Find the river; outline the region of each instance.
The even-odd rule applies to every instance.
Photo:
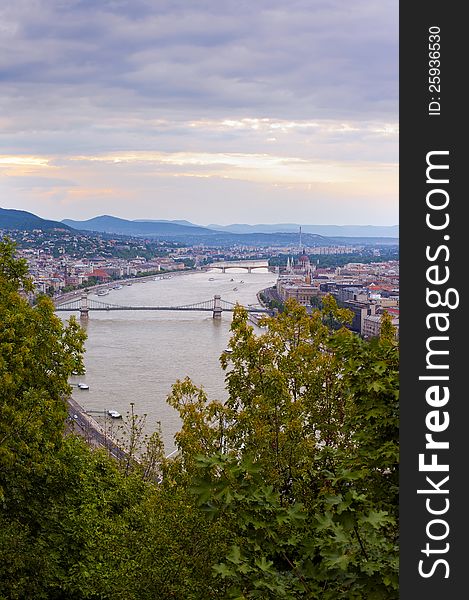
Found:
[[[133,401],[135,412],[140,415],[147,414],[146,433],[153,431],[157,421],[161,421],[166,454],[175,449],[173,437],[180,427],[179,415],[165,402],[173,383],[188,376],[198,385],[202,385],[211,399],[225,399],[224,373],[219,364],[219,357],[227,345],[230,335],[231,313],[224,312],[221,320],[214,320],[210,312],[176,312],[156,311],[92,312],[85,326],[87,333],[85,361],[86,374],[71,378],[72,385],[82,382],[90,386],[88,391],[73,387],[73,398],[87,410],[100,412],[91,414],[100,422],[108,409],[113,409],[125,415]],[[166,279],[137,282],[116,290],[101,298],[91,293],[89,298],[114,304],[137,305],[183,305],[209,300],[217,293],[226,301],[258,305],[256,295],[258,291],[273,284],[276,276],[262,268],[251,273],[238,269],[233,269],[224,274],[219,271],[179,274]]]

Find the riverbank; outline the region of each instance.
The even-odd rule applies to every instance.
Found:
[[[265,296],[265,291],[270,288],[265,288],[257,292],[256,296],[259,304],[264,308],[269,308],[267,304],[263,301],[263,296]]]
[[[76,400],[71,397],[67,399],[68,416],[66,426],[66,434],[74,434],[82,437],[91,448],[98,449],[104,449],[111,458],[124,464],[131,463],[142,466],[141,458],[135,452],[130,458],[127,451],[123,449],[118,441],[113,436],[113,428],[106,425],[103,427],[92,417],[88,413]],[[152,480],[156,483],[161,483],[162,479],[160,475],[153,475]],[[165,458],[170,458],[177,454],[177,449]]]
[[[68,413],[67,430],[84,438],[91,447],[106,449],[111,457],[122,460],[126,457],[126,453],[120,448],[117,441],[113,438],[111,433],[107,428],[103,428],[94,418],[90,416],[87,412],[73,397],[67,398]]]
[[[264,328],[264,326],[260,324],[260,320],[269,315],[263,314],[248,313],[248,320],[255,325],[260,328]],[[265,291],[271,288],[266,288],[259,290],[256,294],[256,296],[258,303],[262,308],[270,310],[269,305],[263,301],[263,296],[265,296]]]

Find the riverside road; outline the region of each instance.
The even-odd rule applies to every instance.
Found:
[[[91,445],[98,448],[105,448],[114,459],[121,460],[126,459],[126,454],[106,432],[93,418],[89,416],[80,404],[72,398],[67,399],[68,409],[68,418],[70,429],[85,439]]]

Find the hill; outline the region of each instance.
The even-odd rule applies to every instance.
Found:
[[[60,230],[72,230],[69,226],[61,222],[43,219],[32,213],[25,211],[13,209],[8,209],[0,208],[0,230],[12,230],[31,231],[35,229],[39,229],[44,231],[57,229]]]
[[[77,230],[85,231],[104,232],[108,233],[132,236],[148,236],[152,237],[163,236],[192,235],[190,236],[205,235],[209,235],[215,232],[207,228],[190,224],[186,225],[175,221],[155,221],[127,220],[108,215],[104,215],[83,221],[78,221],[66,219],[61,222]]]

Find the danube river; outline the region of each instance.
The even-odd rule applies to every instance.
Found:
[[[133,401],[135,412],[140,415],[147,414],[146,432],[154,430],[157,421],[161,421],[166,454],[174,450],[173,434],[180,428],[179,414],[165,402],[173,383],[188,376],[198,385],[202,385],[211,399],[225,399],[224,374],[218,360],[229,340],[232,314],[224,312],[221,320],[214,320],[210,312],[125,311],[121,312],[91,312],[86,327],[87,335],[85,361],[86,375],[71,378],[72,385],[81,382],[89,384],[89,391],[73,387],[73,397],[87,410],[99,412],[91,414],[102,423],[104,412],[112,408],[125,415]],[[249,273],[240,269],[233,269],[226,273],[214,271],[173,275],[170,279],[133,282],[132,286],[124,286],[100,298],[90,292],[90,299],[116,304],[135,305],[186,305],[211,299],[217,293],[226,301],[258,305],[256,295],[259,290],[273,285],[276,276],[262,269]]]

